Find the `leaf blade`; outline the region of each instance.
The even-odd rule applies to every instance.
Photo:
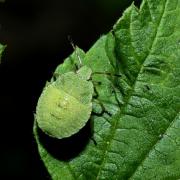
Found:
[[[5,46],[1,44],[0,45],[0,62],[1,64],[1,59],[3,52],[6,47],[7,46]]]
[[[64,163],[75,173],[75,177],[70,177],[74,179],[142,179],[146,176],[146,179],[153,179],[170,178],[180,178],[179,170],[180,164],[179,154],[180,140],[172,127],[176,123],[179,131],[179,114],[180,104],[179,93],[180,77],[179,72],[180,64],[179,60],[180,54],[179,46],[180,24],[180,17],[178,13],[180,8],[180,1],[176,0],[171,1],[165,0],[158,1],[148,0],[144,0],[139,11],[133,5],[127,10],[114,27],[114,32],[110,33],[112,35],[105,36],[85,55],[85,62],[91,66],[94,72],[100,70],[112,70],[116,65],[121,66],[118,70],[122,74],[122,78],[117,79],[122,102],[119,113],[115,110],[111,112],[115,115],[111,118],[101,117],[94,117],[94,137],[97,142],[97,147],[90,141],[82,152],[76,158]],[[176,142],[173,147],[176,154],[175,158],[167,153],[170,159],[174,159],[169,167],[163,160],[164,165],[159,163],[160,170],[152,177],[152,173],[156,172],[157,168],[153,168],[153,163],[157,164],[158,157],[154,158],[150,164],[148,155],[154,153],[154,147],[158,147],[164,139],[167,134],[174,137],[172,139]],[[163,173],[164,168],[175,172],[169,173]],[[110,43],[115,42],[115,46],[108,46],[108,39]],[[110,63],[112,67],[102,65],[104,63]],[[164,153],[164,149],[160,148],[160,152]],[[107,47],[111,47],[108,53]],[[116,63],[111,59],[117,59]],[[150,171],[147,167],[151,167]]]

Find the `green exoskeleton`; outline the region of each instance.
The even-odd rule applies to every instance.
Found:
[[[50,136],[60,139],[72,136],[85,126],[85,125],[90,118],[92,110],[92,103],[94,91],[95,88],[91,79],[92,72],[91,68],[85,65],[83,66],[80,58],[77,53],[78,60],[79,58],[79,63],[81,67],[75,72],[69,72],[59,75],[56,80],[52,82],[47,84],[42,93],[40,97],[37,105],[36,114],[36,118],[38,125],[41,129],[44,132]],[[73,46],[75,50],[76,54],[76,48]]]
[[[77,72],[70,72],[63,74],[59,77],[58,77],[56,81],[46,86],[41,95],[38,102],[36,113],[36,118],[39,126],[44,132],[53,137],[60,139],[71,136],[79,131],[86,123],[89,119],[91,114],[92,107],[93,84],[89,79],[92,73],[91,69],[86,66],[82,66]]]

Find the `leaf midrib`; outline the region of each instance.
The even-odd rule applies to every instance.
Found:
[[[132,89],[128,96],[126,101],[120,113],[120,118],[117,119],[115,123],[114,127],[113,127],[111,132],[112,134],[109,139],[109,142],[105,149],[104,153],[104,157],[103,158],[102,163],[97,174],[97,180],[99,179],[99,177],[101,170],[103,167],[105,163],[106,155],[111,144],[116,131],[118,122],[121,117],[123,116],[123,112],[126,107],[127,106],[132,95],[135,89],[137,81],[139,74],[142,70],[143,66],[144,63],[151,53],[152,51],[152,49],[156,41],[158,36],[158,32],[160,27],[161,21],[164,15],[168,0],[166,0],[163,10],[162,14],[158,23],[157,26],[156,32],[153,39],[152,43],[150,47],[149,54],[148,52],[144,59],[135,79],[135,81],[132,87]],[[149,150],[144,156],[138,164],[132,173],[130,174],[129,179],[131,178],[138,168],[143,162],[144,161],[151,150],[155,145],[158,141],[158,138]]]

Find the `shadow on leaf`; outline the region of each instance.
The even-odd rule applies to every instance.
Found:
[[[74,135],[70,137],[62,139],[59,139],[53,138],[47,135],[38,128],[38,131],[39,139],[41,143],[49,153],[57,159],[64,161],[68,161],[68,160],[72,159],[80,154],[85,148],[88,143],[92,137],[92,124],[89,120],[86,125],[80,131]]]

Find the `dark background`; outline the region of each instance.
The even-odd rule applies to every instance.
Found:
[[[43,0],[7,0],[3,3],[0,3],[0,42],[8,45],[3,55],[2,62],[0,66],[0,147],[0,179],[16,178],[21,179],[48,179],[48,175],[42,163],[39,159],[36,144],[33,138],[32,132],[33,120],[33,116],[38,98],[46,81],[50,79],[55,68],[59,64],[72,52],[72,48],[67,38],[70,34],[75,44],[87,51],[100,36],[108,32],[116,21],[121,15],[123,10],[132,3],[132,0]],[[134,4],[138,5],[141,0],[136,0]]]

